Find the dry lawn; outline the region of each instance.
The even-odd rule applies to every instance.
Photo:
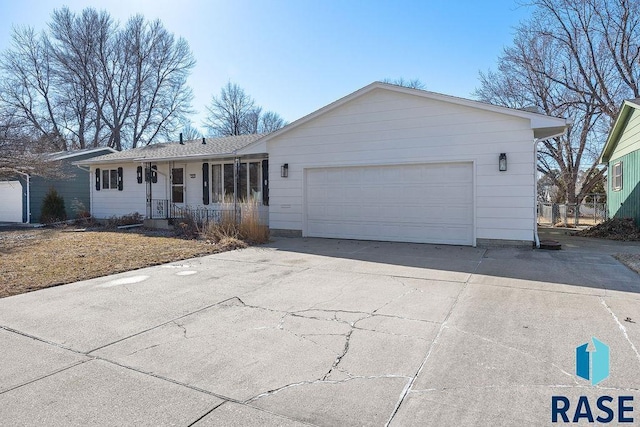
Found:
[[[219,252],[234,248],[219,244],[215,245],[201,240],[189,240],[163,235],[156,232],[134,231],[91,231],[79,232],[50,229],[0,231],[0,298],[44,288],[160,264]]]

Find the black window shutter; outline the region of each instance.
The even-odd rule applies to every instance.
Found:
[[[262,185],[263,205],[268,206],[269,204],[269,185],[268,164],[268,160],[263,160],[262,163],[262,180],[263,178]]]
[[[96,191],[100,191],[101,187],[101,181],[100,183],[101,177],[101,172],[99,168],[96,168],[95,173],[95,185]]]
[[[142,166],[138,166],[137,169],[137,183],[140,184],[143,182],[143,177],[142,170],[143,170]]]
[[[157,174],[157,165],[153,165],[152,167],[151,165],[151,182],[153,183],[157,183],[158,179]]]
[[[118,189],[119,191],[123,191],[123,169],[122,167],[118,167],[117,169],[118,179]]]
[[[210,201],[209,182],[209,163],[204,162],[202,166],[203,185],[202,189],[203,193],[203,203],[204,205],[208,205]]]

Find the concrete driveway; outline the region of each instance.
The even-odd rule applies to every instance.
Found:
[[[640,253],[640,244],[626,244],[568,237],[551,230],[565,244],[561,252],[313,239],[279,239],[269,245],[189,260],[43,290],[0,300],[0,425],[83,425],[288,425],[436,425],[549,425],[552,395],[565,395],[575,404],[578,396],[629,395],[640,401],[640,277],[609,255],[618,252]],[[590,341],[595,336],[610,347],[610,376],[596,387],[575,375],[576,346]]]

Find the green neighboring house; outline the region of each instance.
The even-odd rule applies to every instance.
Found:
[[[607,198],[609,217],[634,218],[637,225],[640,226],[640,98],[624,101],[620,110],[619,114],[609,135],[599,162],[608,164],[608,175]]]
[[[115,152],[113,148],[103,147],[53,153],[49,155],[49,161],[61,162],[61,168],[65,178],[55,179],[44,178],[23,173],[7,180],[0,181],[0,222],[40,223],[42,203],[49,188],[54,187],[60,195],[64,198],[67,217],[71,219],[77,216],[74,210],[74,202],[81,204],[89,211],[90,207],[90,188],[92,180],[87,169],[81,169],[71,163]]]

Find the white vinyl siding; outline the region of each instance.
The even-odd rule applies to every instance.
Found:
[[[146,187],[147,183],[144,180],[144,168],[143,171],[143,182],[139,184],[137,180],[137,167],[140,164],[128,163],[114,164],[92,166],[90,175],[91,187],[91,212],[94,217],[101,219],[106,219],[115,216],[121,216],[138,212],[141,216],[146,214]],[[117,172],[118,167],[123,167],[123,191],[117,191],[117,184],[114,192],[110,189],[97,191],[94,184],[95,170],[98,167],[101,171],[101,179],[103,170],[113,170]],[[158,165],[158,182],[153,185],[152,199],[167,199],[166,177],[168,174],[168,168],[164,165]]]
[[[303,230],[305,209],[304,198],[304,170],[311,168],[439,163],[473,162],[475,166],[474,194],[475,200],[475,238],[483,239],[533,240],[534,226],[535,174],[533,132],[528,119],[382,89],[375,89],[266,142],[270,165],[270,227],[274,229]],[[507,172],[498,172],[499,153],[507,153],[509,167]],[[280,165],[289,163],[289,178],[280,178]]]

